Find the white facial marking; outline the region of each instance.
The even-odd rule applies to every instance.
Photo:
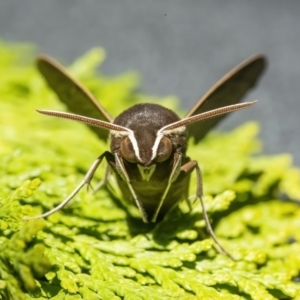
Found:
[[[128,136],[133,146],[134,151],[136,156],[139,161],[141,161],[138,145],[133,131],[127,128],[126,127],[126,131],[122,131],[110,130],[111,137],[112,136],[116,138],[120,138],[123,137]]]
[[[152,154],[151,161],[155,159],[154,158],[157,156],[157,151],[159,144],[161,140],[164,135],[162,134],[160,130],[157,133],[156,139],[153,145],[152,150]]]
[[[128,131],[122,131],[110,130],[110,133],[113,137],[117,138],[121,137],[128,136],[130,132]]]
[[[169,130],[164,130],[164,128],[165,128],[171,125],[171,124],[168,125],[163,127],[157,132],[156,139],[153,145],[152,150],[152,155],[151,160],[154,160],[157,155],[157,153],[158,147],[160,142],[163,137],[163,136],[168,135],[175,134],[179,134],[183,133],[186,129],[186,128],[187,127],[183,126]]]
[[[136,138],[135,139],[134,133],[132,130],[128,136],[133,146],[134,151],[136,156],[139,161],[141,161],[139,149]]]
[[[186,129],[186,128],[187,127],[183,126],[169,130],[167,130],[169,129],[163,130],[173,124],[170,124],[163,127],[157,132],[155,141],[152,148],[152,154],[151,161],[153,161],[157,155],[157,151],[159,146],[159,144],[163,136],[173,134],[179,134],[183,133]],[[134,151],[136,156],[139,161],[142,161],[140,157],[140,153],[137,141],[134,135],[133,131],[127,128],[123,128],[125,129],[124,131],[110,130],[111,137],[112,136],[118,138],[128,136],[133,146]],[[151,173],[150,177],[153,174]]]
[[[164,128],[168,127],[169,125],[164,127],[160,130],[164,135],[173,134],[179,134],[183,133],[186,129],[186,126],[183,126],[176,128],[168,130],[169,129],[164,130]]]

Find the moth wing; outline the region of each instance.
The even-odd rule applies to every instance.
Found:
[[[67,107],[70,112],[80,115],[109,122],[112,122],[112,118],[88,90],[79,82],[74,78],[68,74],[64,67],[53,59],[45,55],[42,55],[37,58],[37,65],[38,69],[48,84],[58,97]],[[88,127],[97,134],[100,139],[107,140],[109,132],[105,129],[94,127]]]
[[[233,69],[217,82],[198,102],[186,116],[189,117],[218,108],[238,103],[249,90],[254,87],[265,68],[267,64],[266,58],[262,55],[256,55],[246,60]],[[193,136],[196,142],[202,139],[212,127],[216,125],[225,115],[213,118],[207,120],[200,125],[196,123],[190,125],[188,129],[189,131],[189,136]]]

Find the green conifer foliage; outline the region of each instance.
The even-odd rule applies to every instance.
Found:
[[[259,155],[261,146],[256,137],[260,127],[255,123],[246,123],[228,133],[212,133],[197,145],[189,144],[188,156],[198,160],[202,167],[204,178],[205,201],[213,227],[225,248],[234,256],[235,262],[216,252],[213,242],[206,232],[199,201],[194,202],[192,213],[184,202],[160,223],[148,225],[143,223],[137,209],[126,204],[113,180],[104,188],[94,195],[83,189],[71,203],[61,211],[44,220],[22,222],[22,216],[38,214],[51,208],[65,198],[82,179],[89,166],[99,154],[108,149],[108,145],[98,140],[94,134],[81,124],[42,116],[35,112],[36,108],[64,110],[63,106],[45,84],[35,68],[32,48],[21,45],[12,45],[0,42],[0,216],[0,299],[92,299],[114,300],[169,299],[253,299],[257,300],[286,299],[300,299],[300,203],[279,200],[283,196],[293,199],[300,199],[300,171],[292,165],[292,157],[288,154],[266,156]],[[176,109],[176,97],[159,98],[148,96],[137,92],[139,77],[135,72],[109,78],[97,73],[96,68],[105,56],[103,49],[94,49],[71,65],[69,70],[93,92],[107,110],[114,116],[135,103],[158,101],[168,107]],[[105,167],[101,166],[94,179],[95,185],[103,176]],[[192,196],[195,190],[195,178],[192,177],[190,191]]]

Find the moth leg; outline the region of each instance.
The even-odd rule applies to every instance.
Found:
[[[194,162],[192,161],[188,161],[187,163],[182,166],[181,167],[180,169],[185,175],[186,176],[193,171],[195,167],[194,166]],[[195,194],[189,197],[188,191],[187,189],[187,193],[184,196],[184,200],[187,204],[190,212],[192,211],[192,203],[199,197]]]
[[[193,195],[189,197],[185,197],[184,201],[185,201],[188,206],[189,212],[193,211],[192,210],[192,202],[194,202],[194,200],[198,197],[195,195]]]
[[[172,183],[177,179],[181,171],[181,164],[182,154],[178,152],[175,152],[174,157],[174,161],[171,173],[169,177],[168,183],[163,195],[160,200],[160,201],[152,217],[151,222],[156,222],[157,217],[160,210],[162,206],[166,196],[170,188]]]
[[[234,259],[231,254],[227,251],[225,249],[221,244],[215,234],[211,226],[208,215],[206,210],[204,201],[203,200],[203,191],[202,178],[202,174],[201,170],[197,161],[193,160],[194,161],[190,161],[183,166],[182,165],[181,170],[188,173],[188,172],[192,172],[194,170],[196,171],[197,183],[196,197],[200,199],[201,206],[202,208],[202,212],[205,222],[207,231],[214,241],[218,246],[220,251],[219,252],[224,254],[234,260]]]
[[[129,175],[128,174],[123,163],[122,157],[121,159],[116,151],[115,156],[115,170],[126,183],[136,204],[136,205],[141,213],[142,217],[144,223],[148,223],[148,220],[147,215],[144,209],[139,201],[137,196],[131,184]]]
[[[93,194],[94,194],[99,190],[105,185],[106,185],[111,174],[111,169],[109,163],[106,167],[105,171],[105,175],[104,175],[103,179],[101,179],[93,190]]]
[[[105,157],[108,162],[109,162],[111,154],[110,152],[106,151],[95,160],[89,169],[84,178],[82,181],[69,196],[58,205],[49,211],[44,213],[43,214],[32,217],[25,217],[22,219],[28,221],[26,220],[38,219],[47,217],[60,210],[68,204],[83,187],[85,184],[89,185],[93,177],[95,172],[100,164]]]

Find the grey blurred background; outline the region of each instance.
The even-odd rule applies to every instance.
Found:
[[[0,38],[10,41],[22,41],[35,43],[40,50],[66,63],[70,62],[94,46],[101,46],[106,49],[108,57],[102,69],[108,75],[133,70],[139,71],[143,77],[142,87],[145,92],[154,95],[176,95],[181,99],[182,107],[187,110],[222,76],[233,67],[251,55],[258,53],[265,53],[269,60],[269,67],[258,87],[248,95],[247,100],[259,99],[259,103],[252,108],[231,115],[218,127],[227,130],[247,120],[258,120],[262,126],[261,136],[265,145],[265,153],[273,153],[288,152],[294,155],[296,164],[300,167],[300,136],[299,132],[300,94],[300,0],[294,0],[161,0],[83,0],[0,0]]]

